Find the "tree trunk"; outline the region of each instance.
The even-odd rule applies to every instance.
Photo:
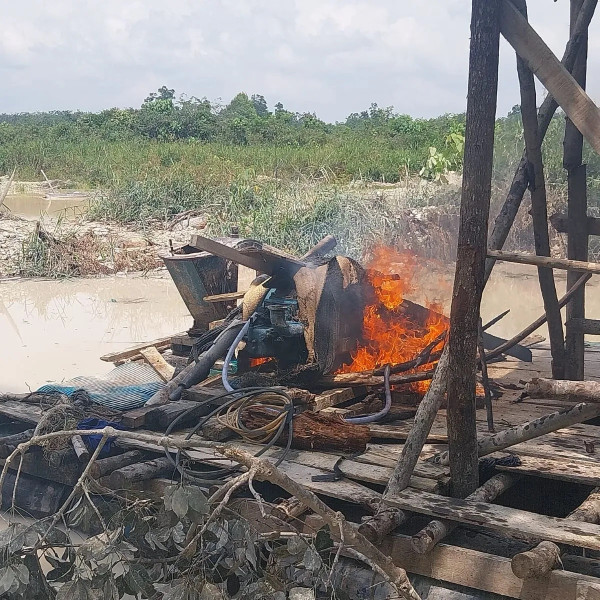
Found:
[[[452,303],[449,343],[448,396],[448,431],[453,492],[455,496],[465,497],[477,488],[478,474],[475,392],[476,359],[480,305],[484,281],[492,169],[498,74],[499,32],[499,14],[500,2],[496,0],[472,0],[471,40],[461,209],[456,271]]]

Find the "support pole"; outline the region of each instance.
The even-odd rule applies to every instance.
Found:
[[[457,261],[452,304],[449,343],[448,394],[447,420],[453,495],[465,498],[478,487],[478,467],[475,396],[478,327],[481,298],[483,291],[491,185],[498,74],[500,0],[472,0],[472,12],[468,92],[460,224],[458,239]]]
[[[535,249],[538,256],[550,256],[550,247],[548,227],[547,201],[543,163],[537,115],[535,82],[533,73],[524,60],[517,55],[517,68],[520,85],[521,101],[521,113],[527,157],[530,167],[530,188]],[[552,268],[538,267],[538,276],[546,314],[551,348],[553,377],[561,380],[564,376],[564,366],[565,354],[563,326]],[[527,6],[525,0],[515,0],[515,5],[525,18],[527,18]]]
[[[583,136],[568,118],[565,127],[563,165],[568,175],[568,225],[567,258],[582,261],[588,261],[587,193],[586,184],[586,167],[582,164],[583,156]],[[566,353],[565,378],[572,380],[584,380],[584,332],[572,325],[566,324]],[[572,73],[574,78],[584,90],[586,81],[588,42],[588,35],[586,30]],[[585,318],[585,287],[576,292],[567,308],[567,323],[572,319]],[[582,7],[583,0],[571,0],[570,15],[570,29],[572,34]],[[571,288],[577,280],[577,273],[567,272],[567,289]]]
[[[493,229],[489,239],[488,245],[491,250],[501,250],[506,240],[520,206],[528,184],[527,160],[525,152],[515,172],[515,174],[505,201],[498,215],[495,220]],[[562,63],[569,72],[573,70],[576,58],[587,33],[588,27],[594,14],[598,0],[584,0],[583,5],[563,56]],[[538,118],[540,141],[543,139],[558,105],[552,96],[548,93],[538,112]],[[492,257],[488,257],[486,264],[485,282],[487,282],[496,260]]]

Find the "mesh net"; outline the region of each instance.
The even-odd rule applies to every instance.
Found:
[[[117,367],[104,376],[98,377],[77,377],[59,384],[47,384],[36,390],[40,393],[60,392],[70,397],[76,390],[85,389],[92,401],[115,410],[128,410],[142,406],[159,390],[165,385],[152,368],[145,364],[127,363]]]

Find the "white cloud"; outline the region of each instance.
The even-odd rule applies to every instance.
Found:
[[[470,3],[466,0],[379,0],[373,3],[362,0],[132,0],[27,0],[4,3],[0,31],[0,112],[59,109],[96,110],[112,106],[139,106],[146,94],[164,84],[180,93],[228,100],[239,91],[264,94],[271,106],[279,100],[292,110],[313,111],[326,120],[338,120],[375,102],[417,116],[431,116],[447,112],[461,112],[465,108],[468,58]],[[530,20],[556,53],[562,54],[568,34],[568,1],[530,0]],[[513,51],[503,42],[500,73],[499,114],[505,114],[519,99]],[[590,93],[600,90],[600,81],[594,82],[600,52],[594,24],[590,48]]]

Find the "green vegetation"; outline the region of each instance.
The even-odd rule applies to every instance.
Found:
[[[292,113],[278,103],[271,112],[263,96],[240,93],[224,106],[193,97],[175,96],[174,90],[163,87],[148,96],[139,109],[111,109],[96,113],[70,112],[0,115],[0,173],[10,173],[16,166],[19,179],[39,179],[41,170],[50,178],[72,181],[78,187],[101,190],[91,209],[92,217],[144,224],[155,218],[164,221],[188,209],[210,212],[209,233],[224,233],[236,224],[243,235],[255,236],[294,250],[304,249],[324,232],[337,232],[352,250],[353,240],[347,230],[378,227],[391,231],[395,215],[402,208],[435,204],[456,205],[456,194],[430,193],[375,202],[372,194],[357,193],[347,185],[352,182],[406,183],[419,177],[437,184],[445,182],[448,172],[461,170],[464,139],[464,115],[446,115],[431,119],[416,119],[373,104],[368,110],[349,115],[344,122],[329,124],[310,113]],[[495,179],[499,190],[505,186],[522,154],[523,143],[519,110],[517,106],[508,116],[496,121]],[[564,115],[558,114],[549,128],[544,148],[548,183],[559,200],[566,179],[561,160]],[[595,207],[600,161],[595,153],[587,151],[588,173],[592,179],[590,204]]]

